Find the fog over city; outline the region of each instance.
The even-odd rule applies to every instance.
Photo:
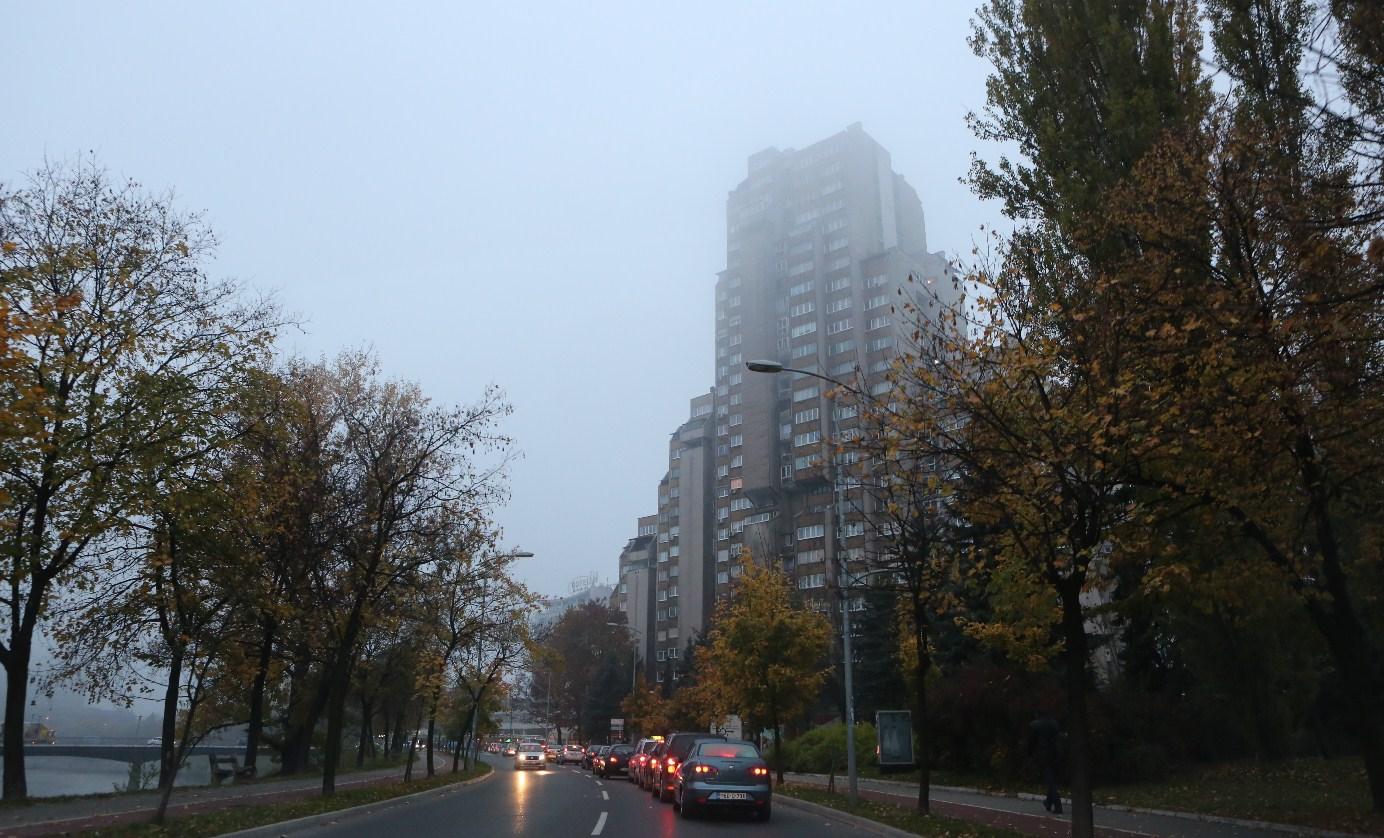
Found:
[[[640,516],[656,511],[656,485],[667,466],[667,437],[713,380],[713,286],[725,263],[726,194],[745,178],[747,157],[767,147],[802,148],[858,122],[892,154],[893,167],[917,189],[926,215],[929,250],[962,257],[999,214],[959,183],[978,144],[964,123],[966,112],[983,107],[985,65],[966,48],[971,7],[964,3],[458,4],[99,4],[55,2],[11,5],[0,28],[0,64],[8,81],[0,143],[0,180],[15,184],[45,160],[89,159],[154,191],[175,190],[180,208],[203,211],[220,241],[213,271],[273,292],[303,326],[282,338],[282,350],[314,358],[354,347],[372,347],[388,375],[415,380],[436,400],[467,403],[491,382],[504,388],[515,409],[504,425],[524,456],[510,468],[511,502],[498,513],[507,545],[534,552],[515,572],[541,594],[560,594],[579,573],[613,578],[617,554]]]

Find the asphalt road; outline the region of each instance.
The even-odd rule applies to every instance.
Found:
[[[776,798],[771,821],[767,824],[740,817],[714,814],[691,821],[682,820],[669,804],[660,803],[622,777],[603,780],[573,766],[549,767],[544,770],[514,771],[511,760],[488,759],[497,775],[484,782],[436,796],[396,803],[385,808],[357,814],[327,815],[294,829],[283,829],[277,834],[299,836],[372,836],[451,835],[482,838],[513,836],[552,838],[571,836],[604,836],[646,838],[743,834],[758,836],[792,836],[796,838],[824,838],[828,836],[861,836],[873,834],[849,825],[785,806]]]

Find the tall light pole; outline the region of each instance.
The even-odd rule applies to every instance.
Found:
[[[848,795],[851,804],[858,802],[858,779],[855,743],[855,707],[852,678],[853,664],[851,645],[850,604],[847,587],[840,584],[843,566],[838,543],[832,548],[836,566],[837,587],[841,589],[842,611],[842,631],[843,675],[846,704],[846,720]],[[864,397],[860,390],[834,378],[812,371],[787,367],[779,362],[768,360],[755,360],[746,362],[747,369],[752,372],[774,374],[785,372],[797,373],[818,379],[843,388],[860,397]],[[838,480],[835,470],[834,458],[827,461],[831,469],[834,496],[838,488]],[[833,510],[835,531],[839,534],[841,521],[840,509]],[[833,405],[831,422],[834,430],[836,421]]]
[[[632,648],[632,660],[631,693],[635,689],[637,681],[637,665],[639,645],[635,644]],[[606,625],[625,629],[639,636],[641,642],[644,638],[643,631],[627,623],[607,622]]]

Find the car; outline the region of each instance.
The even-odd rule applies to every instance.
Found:
[[[590,769],[597,750],[599,746],[592,745],[588,745],[585,749],[581,764],[581,768]]]
[[[545,760],[548,762],[556,762],[557,758],[558,750],[552,746],[545,745],[544,748]]]
[[[736,740],[709,741],[699,739],[677,770],[673,805],[685,819],[692,819],[704,811],[719,809],[746,811],[764,822],[771,818],[772,794],[769,768],[754,744]]]
[[[593,774],[598,773],[601,768],[601,762],[611,746],[605,745],[595,747],[592,751],[592,755],[590,767]]]
[[[501,753],[501,747],[499,743],[489,743],[486,747],[487,753],[496,754]]]
[[[636,743],[630,764],[630,778],[641,788],[645,787],[644,771],[651,754],[664,737],[648,737],[641,739]]]
[[[701,732],[677,732],[668,736],[658,759],[652,763],[652,779],[650,788],[651,794],[663,802],[671,801],[676,788],[676,771],[685,760],[696,744],[701,741],[726,741],[726,736]]]
[[[601,769],[598,773],[604,778],[608,778],[616,774],[623,774],[629,777],[629,763],[634,750],[633,746],[628,744],[618,744],[610,747],[601,759]]]
[[[544,769],[546,764],[541,746],[533,743],[521,743],[516,752],[514,766],[516,770],[531,768]]]
[[[573,744],[567,744],[562,749],[556,761],[560,764],[566,764],[570,762],[579,764],[583,761],[584,755],[584,750],[581,746]]]
[[[512,743],[506,743],[503,747],[502,756],[509,757],[516,756],[518,749],[516,745]]]

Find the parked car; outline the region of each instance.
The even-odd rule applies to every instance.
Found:
[[[601,746],[592,745],[588,745],[584,752],[581,767],[585,769],[590,769],[597,750]]]
[[[611,746],[607,745],[601,745],[591,749],[591,763],[589,767],[593,774],[598,773],[601,769],[601,762]]]
[[[636,743],[629,767],[631,780],[641,788],[645,787],[644,771],[651,754],[662,740],[661,737],[648,737],[641,739]]]
[[[584,750],[581,746],[574,744],[567,744],[562,749],[556,761],[560,764],[575,763],[579,764],[583,761],[584,755]]]
[[[726,741],[726,736],[701,732],[677,732],[668,736],[658,760],[653,762],[651,793],[663,802],[671,801],[676,788],[677,769],[684,762],[696,743],[700,741]]]
[[[772,797],[769,769],[755,745],[742,741],[716,741],[698,740],[677,770],[674,806],[684,818],[692,819],[705,810],[730,809],[748,812],[762,820],[770,820]]]
[[[610,747],[601,757],[601,768],[599,772],[600,776],[607,778],[617,774],[623,774],[629,777],[629,767],[630,759],[634,751],[634,746],[627,744],[618,744]]]
[[[532,768],[542,769],[546,767],[546,763],[541,746],[535,743],[521,743],[517,750],[514,766],[516,770]]]

